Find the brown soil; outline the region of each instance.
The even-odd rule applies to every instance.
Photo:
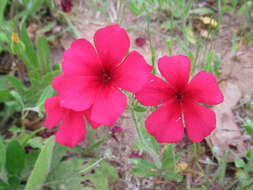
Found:
[[[221,68],[222,74],[218,80],[222,83],[229,81],[239,87],[243,97],[251,95],[253,90],[253,83],[251,79],[253,78],[253,46],[245,47],[243,44],[233,56],[231,53],[232,41],[234,28],[239,28],[245,24],[245,20],[240,19],[236,20],[225,14],[222,20],[222,26],[220,32],[220,46],[214,46],[216,54],[221,57]],[[111,162],[118,172],[119,178],[116,184],[108,188],[111,190],[133,190],[137,189],[146,190],[156,190],[181,189],[183,184],[172,183],[159,178],[155,178],[142,179],[131,175],[131,165],[129,161],[129,156],[132,151],[131,144],[137,138],[134,126],[128,114],[124,114],[118,122],[117,125],[121,126],[124,130],[118,137],[119,141],[117,142],[112,137],[103,147],[103,149],[110,149],[112,152],[112,158]],[[109,24],[99,12],[95,12],[82,1],[79,1],[75,6],[71,14],[68,16],[77,28],[83,38],[85,38],[92,42],[93,42],[93,36],[96,30]],[[127,28],[135,25],[139,25],[140,30],[129,32],[131,43],[131,50],[137,50],[143,55],[149,63],[151,59],[150,43],[146,40],[146,44],[142,47],[138,47],[135,43],[135,39],[139,37],[146,37],[144,30],[146,28],[141,25],[142,18],[138,18],[127,10],[125,10],[122,15],[124,15],[123,19],[122,27]],[[156,57],[160,57],[168,54],[164,39],[159,35],[152,34],[151,38],[155,51]],[[178,143],[176,149],[184,155],[182,161],[187,161],[191,150],[191,143],[185,138],[182,142]],[[69,35],[61,39],[61,44],[66,50],[74,39]],[[190,176],[192,188],[201,185],[202,178],[198,176]],[[206,158],[213,158],[210,148],[203,141],[203,146],[206,150],[202,156],[203,160]],[[164,35],[169,35],[168,31],[163,31],[155,21],[151,22],[151,26],[160,33]],[[54,61],[58,63],[62,61],[62,51],[58,49],[57,54],[52,55]],[[109,19],[111,23],[116,23],[115,16],[113,15],[115,3],[107,14],[111,15]],[[177,44],[173,44],[173,53],[174,55],[183,53]],[[215,183],[208,189],[219,190],[223,190],[224,188]],[[234,174],[226,177],[226,183],[230,183]],[[200,54],[200,58],[197,64],[200,65],[203,61]],[[246,109],[243,109],[239,112],[242,112]],[[216,166],[213,169],[214,172]]]

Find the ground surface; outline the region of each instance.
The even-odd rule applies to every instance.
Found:
[[[233,31],[238,30],[242,27],[245,21],[235,19],[228,15],[224,15],[221,22],[220,39],[220,47],[214,46],[215,53],[221,57],[221,75],[218,80],[225,97],[225,102],[215,108],[217,115],[217,129],[203,146],[207,147],[207,143],[210,147],[216,146],[220,147],[220,155],[223,149],[233,147],[239,155],[244,156],[248,148],[253,146],[251,141],[250,143],[250,138],[240,125],[238,118],[243,111],[240,108],[240,101],[246,97],[251,97],[253,89],[253,83],[251,79],[253,78],[253,46],[247,47],[241,46],[235,54],[231,55]],[[159,190],[172,189],[180,189],[181,185],[164,181],[158,178],[141,179],[136,177],[132,177],[131,172],[131,165],[128,158],[132,151],[131,144],[136,138],[135,134],[135,129],[129,115],[124,114],[118,122],[117,125],[121,126],[124,130],[118,137],[118,142],[113,139],[109,140],[103,148],[112,150],[113,156],[113,164],[119,175],[119,179],[117,183],[109,188],[119,190],[148,190],[155,189]],[[77,28],[83,38],[93,41],[93,35],[97,29],[108,24],[102,15],[93,11],[82,0],[74,7],[73,11],[69,17]],[[131,43],[131,50],[137,50],[143,55],[148,62],[151,60],[151,52],[148,40],[143,47],[138,47],[135,43],[135,39],[139,37],[146,37],[142,30],[129,32]],[[168,51],[163,39],[160,35],[152,34],[152,41],[155,51],[156,57],[167,55]],[[121,15],[125,15],[121,26],[126,28],[140,24],[142,18],[136,18],[130,11],[126,11]],[[190,143],[186,138],[185,140],[177,145],[177,151],[181,152],[187,157],[190,151]],[[64,36],[60,43],[65,49],[68,48],[73,40],[72,36]],[[57,53],[52,55],[54,62],[61,62],[63,57],[63,50],[58,48]],[[168,31],[163,31],[155,21],[150,24],[162,34],[168,35]],[[177,44],[173,44],[173,53],[174,55],[183,53]],[[191,178],[191,185],[195,186],[202,181],[195,177]],[[219,190],[224,189],[215,183],[211,189]],[[116,22],[113,13],[110,18],[112,22]],[[201,65],[201,55],[197,64]],[[203,155],[203,159],[211,156],[209,155]],[[225,179],[229,182],[230,178]],[[236,111],[232,112],[233,108]],[[231,157],[230,161],[234,160]]]

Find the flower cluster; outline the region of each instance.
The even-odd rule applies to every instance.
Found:
[[[85,128],[85,118],[94,129],[102,125],[113,126],[121,114],[125,111],[127,104],[127,96],[120,90],[124,90],[135,94],[140,103],[146,106],[152,106],[162,104],[156,111],[152,113],[146,121],[146,127],[148,132],[156,138],[158,142],[168,142],[168,143],[180,141],[184,136],[184,124],[190,140],[194,142],[199,142],[210,133],[216,127],[215,112],[198,103],[213,105],[223,102],[223,96],[219,89],[215,79],[210,73],[200,72],[188,83],[190,71],[190,59],[184,56],[163,57],[159,59],[158,64],[160,72],[167,82],[150,73],[153,68],[147,63],[142,55],[135,51],[129,52],[130,40],[125,30],[116,25],[112,25],[99,29],[94,36],[94,43],[95,47],[88,41],[84,39],[79,39],[73,42],[70,48],[64,52],[64,59],[62,63],[63,73],[54,78],[52,86],[57,92],[57,96],[46,99],[45,108],[47,114],[46,127],[51,128],[61,122],[56,135],[56,141],[61,144],[72,147],[84,139],[86,131]]]
[[[61,144],[72,147],[76,145],[78,142],[82,141],[85,135],[85,122],[83,116],[84,115],[94,129],[101,125],[113,126],[121,114],[125,111],[127,104],[127,97],[120,89],[134,93],[138,92],[141,89],[151,76],[152,67],[147,63],[142,55],[135,51],[130,52],[126,57],[130,44],[130,40],[125,30],[116,25],[112,25],[98,30],[94,36],[94,42],[96,51],[91,43],[84,39],[79,39],[73,42],[70,48],[64,52],[64,59],[62,63],[63,73],[54,79],[52,86],[57,92],[59,96],[50,98],[45,102],[45,109],[47,113],[47,119],[45,125],[49,128],[54,126],[63,119],[56,136],[56,141]]]

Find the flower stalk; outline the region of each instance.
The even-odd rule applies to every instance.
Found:
[[[155,164],[158,169],[160,169],[162,166],[159,156],[153,149],[148,146],[149,142],[147,142],[147,141],[143,136],[141,132],[140,125],[138,123],[135,112],[132,108],[131,110],[131,115],[134,122],[134,123],[138,137],[138,138],[144,146],[146,152],[148,152],[153,159]]]

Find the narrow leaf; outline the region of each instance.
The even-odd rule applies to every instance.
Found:
[[[4,17],[4,14],[5,10],[8,0],[1,0],[0,3],[0,21],[1,23]]]
[[[25,93],[25,87],[22,82],[23,81],[21,81],[17,78],[13,76],[8,76],[8,81],[13,88],[15,88],[21,96]]]
[[[38,62],[34,48],[30,39],[28,36],[26,28],[26,26],[24,23],[21,28],[21,39],[24,43],[25,44],[27,57],[29,57],[30,63],[34,68],[38,68]]]
[[[22,107],[23,108],[24,108],[24,104],[22,98],[18,92],[13,90],[13,91],[10,92],[10,93],[14,98]]]
[[[1,173],[3,165],[4,165],[5,159],[5,149],[2,138],[0,135],[0,173]]]
[[[39,155],[31,174],[28,180],[25,190],[35,190],[40,189],[46,179],[48,174],[50,170],[51,162],[53,154],[53,150],[55,143],[54,136],[51,136],[47,141],[43,148],[42,149],[40,154]]]
[[[50,55],[50,51],[47,40],[45,37],[40,37],[37,42],[37,54],[39,62],[39,65],[42,72],[43,73],[45,74],[51,71],[52,70],[51,67]]]

